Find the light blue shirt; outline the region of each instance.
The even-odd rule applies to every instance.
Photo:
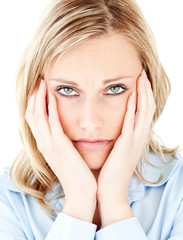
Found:
[[[0,240],[21,240],[25,239],[32,240],[92,240],[143,240],[147,239],[150,240],[183,240],[183,158],[178,152],[174,159],[164,167],[158,158],[154,153],[150,153],[150,162],[160,167],[155,168],[145,163],[143,170],[143,175],[147,180],[156,181],[162,172],[163,177],[158,184],[145,184],[139,181],[133,176],[129,188],[129,203],[135,216],[127,219],[116,222],[103,228],[101,226],[100,230],[96,231],[97,227],[95,224],[78,219],[61,212],[56,214],[55,220],[50,217],[43,211],[38,202],[28,195],[20,191],[13,186],[9,179],[9,168],[3,168],[0,174]],[[46,198],[51,199],[51,204],[62,211],[65,202],[65,198],[57,199],[53,199],[56,188],[62,188],[58,182],[54,188],[53,192],[48,192]],[[170,155],[167,160],[171,159]]]

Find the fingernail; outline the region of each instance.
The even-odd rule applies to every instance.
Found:
[[[144,77],[142,75],[140,78],[140,84],[144,84]]]
[[[41,79],[40,87],[43,87],[44,83],[43,79],[42,81]]]
[[[132,97],[133,101],[135,101],[135,95],[136,95],[134,91],[133,90]]]
[[[52,93],[50,91],[49,93],[49,101],[52,101],[53,97]]]
[[[147,77],[145,70],[143,68],[142,75],[144,79]]]
[[[145,79],[144,75],[144,71],[143,69],[140,79],[140,83],[144,84],[144,79]]]

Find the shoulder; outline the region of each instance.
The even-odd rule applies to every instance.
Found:
[[[1,169],[0,170],[0,203],[1,201],[5,202],[9,202],[11,206],[13,202],[13,204],[17,201],[17,204],[26,201],[28,205],[31,201],[31,204],[37,204],[37,200],[30,194],[24,191],[17,186],[16,185],[14,182],[13,177],[11,180],[10,175],[10,167],[6,167]],[[45,200],[49,202],[51,205],[55,206],[58,200],[58,195],[63,192],[62,185],[61,187],[60,182],[57,182],[51,191],[47,191],[45,196]]]
[[[148,165],[150,164],[145,164],[143,175],[147,181],[157,181],[160,176],[161,180],[156,184],[146,184],[146,186],[160,186],[166,183],[176,181],[176,186],[178,186],[182,181],[183,183],[183,157],[178,151],[173,158],[173,156],[165,156],[164,163],[160,158],[160,157],[153,153],[150,153],[149,158],[149,162],[155,166]],[[183,184],[181,184],[181,187],[183,191]]]
[[[11,181],[10,176],[10,167],[7,167],[0,169],[0,191],[10,191],[19,193],[22,191],[17,188],[19,187],[15,187],[17,186]]]
[[[26,198],[26,194],[22,191],[17,188],[12,182],[10,178],[10,169],[11,168],[8,167],[0,169],[0,205],[1,211],[0,218],[1,218],[3,213],[8,212],[9,216],[13,216],[11,215],[15,212],[23,214],[25,213],[24,201]]]

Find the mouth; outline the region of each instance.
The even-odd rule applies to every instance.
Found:
[[[104,149],[110,146],[113,140],[99,139],[79,139],[75,141],[73,141],[73,142],[76,147],[82,150],[99,150]]]

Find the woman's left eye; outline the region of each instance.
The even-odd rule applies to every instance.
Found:
[[[110,92],[110,95],[117,95],[124,92],[126,89],[127,88],[123,86],[123,87],[120,85],[116,85],[109,88],[109,90],[113,93],[111,94]]]
[[[66,97],[71,97],[69,98],[74,97],[79,95],[77,95],[72,93],[76,91],[72,88],[67,86],[59,86],[57,89],[57,91],[61,96]],[[127,87],[123,85],[116,85],[112,86],[107,90],[110,91],[107,95],[111,95],[116,96],[123,94],[127,89]]]

